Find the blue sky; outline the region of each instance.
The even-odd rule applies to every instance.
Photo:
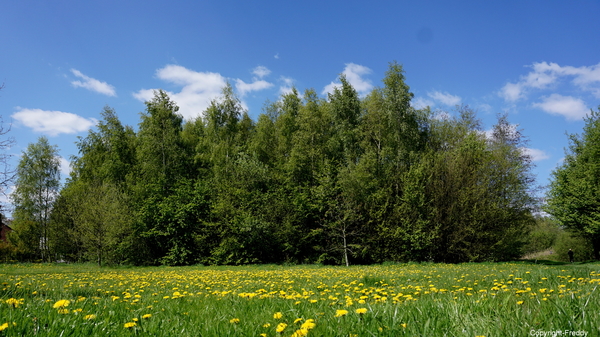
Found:
[[[395,60],[404,66],[407,83],[415,95],[413,105],[452,112],[456,104],[465,104],[476,110],[486,129],[491,128],[498,113],[507,112],[511,123],[518,124],[530,141],[527,150],[535,159],[538,184],[546,185],[552,171],[564,156],[564,149],[568,144],[566,133],[582,132],[584,114],[600,106],[600,1],[251,1],[25,1],[1,1],[0,81],[5,87],[0,93],[0,114],[17,143],[7,152],[13,155],[14,166],[25,147],[43,135],[59,147],[66,177],[69,156],[76,155],[75,141],[94,125],[105,105],[115,109],[123,123],[137,127],[140,112],[144,110],[143,100],[149,98],[153,89],[161,88],[169,92],[187,118],[200,114],[227,81],[232,84],[253,118],[260,114],[266,100],[274,101],[293,85],[301,91],[310,87],[325,96],[342,72],[362,95],[380,85],[389,63]]]

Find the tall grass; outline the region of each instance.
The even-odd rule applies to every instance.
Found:
[[[496,264],[405,264],[378,266],[331,267],[307,266],[184,267],[178,268],[163,267],[102,269],[89,265],[0,265],[0,336],[123,336],[136,335],[159,336],[363,336],[529,336],[532,332],[585,331],[590,336],[600,335],[600,306],[597,288],[600,281],[600,264],[550,266],[522,263],[500,263]]]

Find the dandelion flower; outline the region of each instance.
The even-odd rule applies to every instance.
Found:
[[[63,308],[69,306],[70,302],[69,300],[58,300],[53,306],[53,308]]]
[[[59,314],[68,314],[69,312],[69,310],[65,308],[59,308],[58,311]]]
[[[84,315],[84,320],[92,320],[96,318],[97,316],[94,314],[89,314],[85,316]]]
[[[293,337],[303,337],[308,335],[308,330],[302,328],[297,330],[290,336]]]
[[[230,320],[230,323],[234,324],[238,324],[240,321],[240,319],[238,318],[234,318]]]
[[[295,324],[302,321],[304,319],[302,318],[298,318],[294,320],[293,324]]]
[[[283,316],[281,312],[276,312],[273,316],[274,319],[281,319]]]
[[[344,316],[348,314],[348,311],[343,309],[340,309],[336,310],[335,318],[336,317],[340,317]]]
[[[128,322],[124,324],[124,327],[128,329],[131,328],[135,327],[137,324],[134,322]]]
[[[0,325],[0,331],[2,331],[8,328],[9,326],[9,324],[7,323],[3,323],[5,324]]]
[[[357,309],[356,309],[355,313],[356,311],[356,313],[361,315],[367,313],[368,309],[366,308],[359,308]]]
[[[287,325],[286,323],[279,323],[276,328],[276,332],[279,333],[283,332],[286,329]]]
[[[523,301],[519,301],[518,300],[517,305],[521,305],[525,302]]]
[[[271,326],[271,324],[269,323],[267,323],[262,326],[265,328],[267,328]]]
[[[146,314],[142,316],[142,319],[148,319],[153,316],[152,315],[152,314]]]
[[[20,300],[14,298],[10,298],[6,300],[6,303],[10,306],[14,308],[19,307],[19,305],[23,304],[24,303],[24,299],[20,299]]]
[[[301,329],[310,330],[316,327],[316,324],[314,323],[314,319],[308,319],[301,325]]]

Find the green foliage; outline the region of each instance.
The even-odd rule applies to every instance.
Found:
[[[576,233],[571,233],[567,231],[561,231],[556,238],[552,250],[552,254],[547,258],[552,260],[566,262],[570,262],[568,254],[569,249],[572,249],[574,253],[574,262],[582,262],[594,260],[594,248],[587,238],[581,236]]]
[[[570,145],[562,165],[553,172],[553,177],[548,194],[547,212],[553,215],[562,225],[587,239],[593,246],[595,259],[600,258],[600,215],[598,211],[600,204],[600,111],[593,111],[586,117],[583,135],[570,134]]]
[[[22,156],[17,167],[17,177],[15,189],[11,196],[12,201],[15,206],[13,228],[18,238],[14,241],[19,249],[31,258],[39,259],[49,262],[52,258],[50,248],[50,215],[60,187],[60,166],[57,147],[51,145],[46,137],[40,137],[37,143],[29,144]]]
[[[554,246],[557,239],[563,233],[556,221],[548,217],[537,217],[535,224],[531,229],[527,243],[523,249],[525,254],[529,254],[539,252],[550,249]]]
[[[438,261],[451,262],[508,260],[519,256],[533,220],[531,159],[522,153],[523,136],[501,115],[490,137],[485,136],[473,111],[460,106],[453,117],[437,118],[429,109],[417,110],[411,106],[412,96],[401,65],[392,61],[380,86],[361,99],[346,77],[340,76],[341,85],[323,99],[311,88],[301,94],[294,88],[274,102],[268,102],[256,122],[250,118],[229,83],[200,116],[184,122],[176,103],[162,90],[156,92],[142,113],[138,132],[120,123],[115,111],[106,106],[97,127],[78,141],[79,156],[73,158],[73,172],[53,209],[51,227],[53,250],[64,259],[114,264],[123,263],[158,265],[288,263],[362,264],[389,261]],[[21,240],[29,240],[24,229]]]

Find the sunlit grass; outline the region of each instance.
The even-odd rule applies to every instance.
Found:
[[[0,265],[0,336],[42,335],[47,336],[121,335],[194,336],[395,336],[527,336],[533,331],[588,331],[588,337],[599,334],[600,310],[597,288],[600,278],[599,264],[552,266],[518,263],[496,264],[406,264],[379,266],[330,267],[310,266],[183,267],[177,268],[162,267],[101,269],[88,265]]]

